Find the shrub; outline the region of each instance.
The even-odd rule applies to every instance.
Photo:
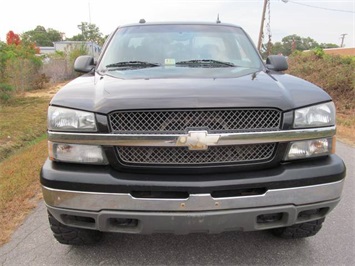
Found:
[[[23,92],[29,90],[41,88],[45,82],[45,79],[40,75],[40,71],[42,64],[42,58],[37,55],[39,49],[34,44],[30,43],[21,42],[18,35],[10,31],[7,35],[7,44],[3,43],[0,43],[0,83],[10,85],[13,89],[14,92]]]
[[[69,61],[71,65],[74,65],[76,58],[82,55],[88,55],[88,50],[84,44],[80,44],[82,45],[78,45],[68,51]]]
[[[6,83],[10,84],[14,88],[16,93],[21,93],[35,88],[35,81],[38,74],[39,68],[28,59],[20,58],[12,58],[7,61],[5,65],[6,79]]]
[[[319,47],[315,48],[314,47],[313,51],[315,55],[319,58],[323,58],[325,55],[325,53],[323,49]]]
[[[348,56],[326,55],[319,49],[313,51],[293,54],[289,57],[289,68],[288,73],[299,77],[314,83],[325,90],[335,100],[338,111],[343,112],[355,111],[355,57]]]
[[[7,84],[1,83],[0,84],[0,102],[6,102],[11,99],[13,91],[13,87]]]

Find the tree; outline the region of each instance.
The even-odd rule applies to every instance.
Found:
[[[285,55],[286,54],[286,50],[282,43],[281,42],[277,42],[272,45],[271,54],[281,54]]]
[[[282,44],[284,48],[284,55],[288,55],[292,53],[293,51],[298,50],[300,51],[307,50],[314,48],[319,46],[319,44],[311,38],[310,37],[304,38],[301,37],[295,34],[284,37],[282,40]]]
[[[62,34],[58,31],[51,28],[46,29],[42,26],[38,25],[34,30],[27,31],[21,35],[23,41],[25,42],[34,43],[38,46],[49,46],[53,47],[54,46],[53,42],[60,41],[62,40]]]
[[[39,84],[43,84],[43,79],[39,71],[42,64],[41,58],[36,55],[39,51],[34,43],[22,41],[19,35],[14,33],[12,30],[7,33],[7,44],[0,42],[0,82],[2,87],[0,93],[0,98],[7,99],[10,97],[10,87],[14,89],[14,91],[23,91],[36,88],[39,88]]]
[[[338,48],[340,47],[336,44],[328,43],[321,43],[320,46],[322,49],[331,48]]]
[[[16,45],[16,46],[21,44],[21,41],[19,35],[14,33],[13,31],[9,31],[6,36],[6,40],[8,45]]]
[[[320,44],[316,41],[313,39],[309,37],[304,38],[299,36],[295,34],[291,35],[289,35],[282,38],[281,42],[276,42],[272,45],[271,54],[282,54],[286,56],[290,55],[292,52],[296,50],[301,51],[314,49],[318,47],[323,48],[332,48],[339,47],[335,44],[323,44],[325,43]],[[265,52],[264,51],[263,56],[265,56]]]
[[[91,24],[87,22],[81,22],[81,24],[77,26],[81,32],[81,33],[76,35],[71,38],[69,38],[69,40],[76,41],[91,41],[96,43],[100,45],[102,45],[104,42],[103,34],[101,33],[99,29],[95,24]]]

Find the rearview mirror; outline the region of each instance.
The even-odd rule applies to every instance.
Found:
[[[87,55],[82,55],[84,56],[79,56],[75,61],[74,66],[74,70],[78,72],[85,73],[87,73],[91,71],[95,66],[94,60],[93,56]]]
[[[288,63],[285,56],[280,55],[269,55],[266,61],[266,65],[268,69],[276,71],[283,71],[288,69]]]

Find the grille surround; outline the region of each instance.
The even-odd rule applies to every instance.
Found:
[[[130,134],[134,135],[155,134],[185,134],[190,131],[199,130],[203,130],[209,133],[230,133],[253,132],[278,131],[281,127],[282,113],[279,109],[265,108],[239,108],[237,109],[197,109],[167,110],[142,110],[120,111],[113,112],[109,116],[109,122],[112,132],[116,134]],[[265,144],[255,144],[220,146],[211,146],[206,150],[190,150],[186,147],[159,147],[137,146],[115,146],[121,164],[129,166],[139,166],[162,167],[160,166],[191,167],[213,165],[237,165],[263,163],[273,160],[277,145],[276,143],[269,143]]]
[[[273,158],[276,147],[276,143],[268,143],[266,144],[255,144],[226,146],[214,146],[210,147],[206,150],[200,150],[192,151],[185,147],[164,147],[124,146],[116,147],[117,152],[122,162],[132,165],[180,166],[216,165],[235,164],[256,163],[268,161]]]
[[[183,110],[153,110],[131,111],[122,111],[114,112],[109,115],[109,121],[112,132],[116,133],[135,134],[181,134],[186,133],[190,130],[201,129],[206,130],[210,133],[245,132],[270,131],[279,130],[281,125],[281,111],[274,109],[246,109],[205,109]]]

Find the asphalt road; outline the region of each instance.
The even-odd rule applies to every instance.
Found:
[[[93,246],[74,247],[59,244],[53,237],[48,225],[46,210],[43,201],[39,205],[14,234],[11,241],[0,248],[0,265],[7,265],[162,265],[292,265],[355,265],[355,149],[338,142],[337,152],[344,160],[347,166],[347,177],[342,200],[335,210],[328,216],[321,231],[315,236],[307,239],[297,240],[284,240],[276,238],[267,232],[230,232],[216,235],[196,234],[180,236],[160,234],[147,236],[118,234],[105,234],[103,240],[99,245]]]

